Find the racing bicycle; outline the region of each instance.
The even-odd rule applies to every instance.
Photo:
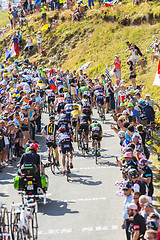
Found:
[[[10,234],[9,219],[8,211],[6,207],[3,207],[3,205],[0,201],[0,240],[9,240],[11,239]]]
[[[104,122],[105,118],[105,115],[104,115],[102,107],[100,103],[99,102],[98,108],[99,106],[99,116],[102,122]]]
[[[37,203],[30,199],[29,201],[24,204],[12,204],[10,219],[11,232],[12,240],[37,240],[38,238],[38,229],[37,210]]]
[[[146,52],[149,52],[153,50],[154,49],[154,45],[157,41],[159,45],[159,39],[155,36],[153,36],[151,37],[156,39],[152,41],[151,41],[148,45],[146,49]]]
[[[51,171],[55,176],[56,168],[59,170],[59,166],[55,157],[55,153],[53,147],[51,147],[51,154],[48,158],[48,159],[49,162],[43,166],[46,167],[50,167],[51,169]],[[52,140],[47,140],[50,141]]]

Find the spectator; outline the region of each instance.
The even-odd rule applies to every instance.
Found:
[[[134,44],[136,51],[137,49],[138,55],[140,55],[143,59],[144,60],[146,61],[146,60],[140,49]],[[127,47],[128,45],[128,50],[127,48],[126,52],[129,50],[131,50],[132,44],[131,42],[130,44],[128,40],[126,43]]]
[[[128,106],[128,110],[131,117],[129,120],[129,122],[141,123],[140,122],[140,116],[138,110],[135,109],[133,103],[129,103]]]
[[[27,54],[30,55],[30,53],[33,47],[32,43],[32,39],[31,39],[30,35],[27,35],[26,44],[24,51],[24,56],[25,58]]]
[[[127,240],[130,240],[131,239],[131,235],[129,229],[129,227],[132,221],[129,220],[129,216],[127,212],[127,208],[128,204],[130,204],[132,201],[132,196],[133,198],[132,193],[132,186],[129,182],[125,184],[124,184],[122,188],[122,189],[124,192],[125,199],[124,203],[123,212],[123,222],[121,227],[123,228],[121,229],[125,229],[126,233]]]
[[[13,10],[11,12],[13,19],[13,27],[15,30],[16,24],[19,20],[18,15],[18,11],[15,6],[14,8],[13,6]]]
[[[133,194],[133,198],[132,202],[136,204],[137,205],[137,209],[138,213],[140,212],[141,208],[139,202],[140,193],[138,192],[134,192]]]
[[[8,13],[8,18],[10,22],[11,28],[12,31],[13,29],[13,16],[11,12],[12,10],[10,7]]]
[[[43,25],[47,24],[46,23],[46,13],[47,7],[43,4],[45,3],[41,3],[41,17],[43,21]]]
[[[136,88],[136,84],[135,80],[136,78],[135,65],[134,65],[132,60],[128,60],[127,63],[129,65],[130,75],[129,73],[129,78],[132,82],[132,85],[134,89]]]
[[[26,18],[26,14],[25,14],[24,10],[21,10],[19,15],[20,19],[20,27],[22,32],[23,25],[24,21],[26,24],[28,28],[28,23]]]
[[[150,94],[148,92],[145,96],[145,100],[147,104],[148,102],[149,106],[151,106],[154,110],[154,106],[155,104],[158,108],[160,112],[160,107],[154,100],[150,98]]]
[[[41,52],[42,54],[42,38],[41,31],[38,31],[37,39],[37,43],[38,51],[39,56],[42,56]]]
[[[153,230],[149,229],[151,230],[147,230],[145,233],[145,237],[144,235],[145,239],[146,240],[157,240],[157,231]]]
[[[131,58],[129,59],[133,62],[134,66],[136,63],[139,63],[141,66],[143,72],[143,65],[142,61],[138,58],[138,51],[139,50],[135,49],[135,45],[133,44],[131,44],[130,52]]]
[[[91,5],[92,5],[94,9],[94,0],[88,0],[88,5],[90,9],[92,9]]]
[[[154,64],[154,60],[157,59],[159,59],[160,57],[160,45],[156,42],[154,45],[154,54],[151,55],[151,60],[153,65]]]
[[[114,63],[113,61],[114,66],[114,70],[115,78],[117,79],[121,79],[121,61],[118,56],[119,55],[115,55],[114,58]]]
[[[19,49],[19,38],[16,34],[16,30],[15,32],[14,30],[12,40],[13,40],[14,48],[16,55],[19,55],[20,54]]]

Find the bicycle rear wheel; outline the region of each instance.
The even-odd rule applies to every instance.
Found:
[[[82,154],[84,158],[85,156],[85,134],[83,130],[82,134],[81,143],[82,147],[81,145],[82,149]]]
[[[95,142],[95,161],[97,165],[98,163],[98,152],[97,143],[97,139]]]
[[[20,214],[18,213],[19,214],[14,214],[12,217],[13,222],[11,222],[11,231],[12,239],[15,240],[23,240],[23,235],[21,227],[20,229],[19,226],[18,227],[20,219]],[[11,214],[12,216],[12,213]]]
[[[31,229],[32,227],[31,235],[31,239],[33,240],[37,240],[38,238],[38,225],[37,214],[34,210],[32,217],[32,225]]]
[[[69,156],[67,151],[67,172],[66,170],[67,174],[67,182],[69,182],[69,175],[70,171],[69,162]]]
[[[5,237],[6,240],[9,240],[10,238],[9,223],[9,216],[7,208],[4,208],[2,215],[2,225],[3,233],[7,234]]]
[[[149,43],[146,49],[146,53],[147,52],[151,51],[154,47],[154,45],[155,41],[153,41]]]
[[[55,175],[55,170],[56,164],[54,156],[52,156],[51,159],[51,164],[50,162],[51,166],[51,170],[54,175]]]

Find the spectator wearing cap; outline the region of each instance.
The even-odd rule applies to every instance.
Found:
[[[133,135],[136,131],[134,126],[132,125],[134,124],[130,124],[127,129],[126,134],[126,139],[127,139],[132,143],[133,142],[132,139]]]
[[[18,23],[18,11],[15,6],[14,8],[13,6],[13,10],[11,11],[13,23],[13,28],[17,27],[16,26],[17,21]]]
[[[132,102],[130,103],[129,103],[127,107],[128,107],[128,110],[131,117],[131,119],[129,119],[129,122],[140,123],[140,116],[138,110],[136,110]]]
[[[120,142],[122,153],[123,151],[123,150],[130,142],[130,141],[126,139],[125,135],[125,131],[119,131],[118,133],[118,137],[120,138]]]
[[[147,230],[145,233],[145,237],[144,235],[145,239],[146,240],[157,240],[157,231],[150,229],[151,230]],[[158,239],[159,239],[159,238],[158,237]]]
[[[42,50],[42,36],[41,31],[38,31],[38,34],[36,38],[37,40],[37,44],[38,52],[39,56],[41,56]],[[44,64],[42,61],[41,66],[42,66],[41,69],[39,68],[41,71],[41,75],[43,78],[44,71],[43,73],[44,69]]]
[[[154,106],[155,104],[158,108],[160,112],[160,107],[154,100],[150,98],[150,94],[148,92],[145,96],[145,100],[147,104],[148,102],[149,106],[151,106],[154,110]]]
[[[43,21],[43,25],[47,24],[46,23],[46,17],[47,7],[43,4],[45,3],[41,3],[41,17]]]
[[[120,60],[118,55],[115,55],[114,58],[114,63],[113,61],[114,67],[114,71],[113,69],[114,73],[116,79],[121,79],[121,60]]]
[[[141,99],[139,101],[139,107],[141,110],[141,114],[140,112],[141,118],[141,123],[142,121],[143,125],[150,124],[150,122],[154,121],[155,115],[155,113],[153,107],[151,107],[147,102],[146,104],[145,100]]]
[[[149,220],[146,225],[146,229],[149,230],[151,229],[152,230],[158,231],[158,225],[156,221],[157,220]],[[149,216],[150,216],[150,215],[149,214]]]
[[[141,208],[139,202],[140,193],[138,192],[134,192],[133,194],[133,198],[132,202],[136,204],[137,205],[137,209],[138,213],[140,212]]]
[[[132,235],[133,236],[132,239],[134,240],[138,240],[143,239],[146,229],[145,220],[138,212],[137,209],[137,205],[133,203],[130,203],[128,206],[128,213],[129,217],[133,217],[133,221],[131,229]]]
[[[132,152],[125,152],[123,156],[123,157],[122,161],[118,160],[117,161],[118,166],[122,169],[124,170],[123,175],[124,179],[125,177],[125,171],[126,173],[128,169],[131,168],[137,169],[138,165],[138,164],[139,163],[135,162],[135,158],[133,161],[133,156]]]
[[[123,222],[121,226],[123,230],[124,228],[126,232],[126,236],[127,240],[130,240],[131,239],[131,235],[129,229],[129,227],[132,221],[129,220],[129,216],[127,212],[127,208],[128,204],[130,204],[132,201],[132,187],[131,189],[132,185],[128,182],[124,184],[123,183],[122,189],[124,193],[125,198],[123,208]]]
[[[135,90],[134,89],[130,89],[129,92],[130,103],[131,101],[134,105],[135,106],[138,101],[136,97],[135,96]]]
[[[146,158],[145,153],[144,155],[144,150],[141,137],[139,134],[140,133],[134,133],[132,137],[133,144],[135,145],[135,149],[134,152],[139,160],[142,158]]]
[[[145,202],[143,209],[142,208],[140,214],[145,218],[146,222],[150,220],[150,215],[155,213],[156,214],[160,217],[159,213],[157,211],[153,206],[152,203],[147,202],[146,204]]]
[[[139,164],[138,164],[141,171],[141,174],[140,179],[145,182],[148,186],[148,196],[151,203],[152,201],[152,196],[154,191],[153,184],[153,174],[151,169],[147,164],[147,159],[140,159]]]

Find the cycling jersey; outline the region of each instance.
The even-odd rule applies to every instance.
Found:
[[[53,90],[46,90],[46,95],[49,97],[47,98],[55,96],[55,94]]]
[[[83,107],[88,106],[90,107],[90,103],[88,99],[83,99],[82,98],[81,103]]]
[[[103,106],[104,105],[104,101],[103,90],[101,89],[97,89],[99,90],[96,90],[94,94],[95,94],[96,99],[95,99],[97,103],[99,103]]]
[[[82,113],[79,118],[80,122],[80,124],[89,124],[89,123],[91,120],[90,116],[89,116],[86,114]]]
[[[72,120],[74,117],[75,119],[79,119],[81,112],[80,110],[73,110],[71,113]]]
[[[92,133],[95,132],[101,134],[102,130],[102,128],[100,124],[98,123],[92,123],[90,126],[90,131],[92,131]]]
[[[89,87],[85,86],[84,86],[80,88],[79,91],[82,96],[85,95],[91,96],[90,95]]]
[[[73,104],[72,103],[70,104],[66,104],[64,108],[67,112],[73,111]]]
[[[58,122],[58,127],[62,127],[63,128],[67,130],[65,131],[69,131],[69,129],[70,119],[69,119],[67,114],[62,114],[64,113],[60,114],[60,116]]]
[[[51,139],[54,140],[58,129],[58,126],[56,124],[52,123],[50,123],[50,124],[45,126],[44,128],[46,132],[47,136],[47,139]]]
[[[56,105],[60,103],[65,103],[66,102],[64,98],[65,97],[58,97],[55,101],[55,103]]]
[[[59,144],[60,145],[64,142],[66,141],[71,142],[72,141],[71,136],[72,138],[71,134],[66,131],[67,132],[61,132],[58,134]]]

